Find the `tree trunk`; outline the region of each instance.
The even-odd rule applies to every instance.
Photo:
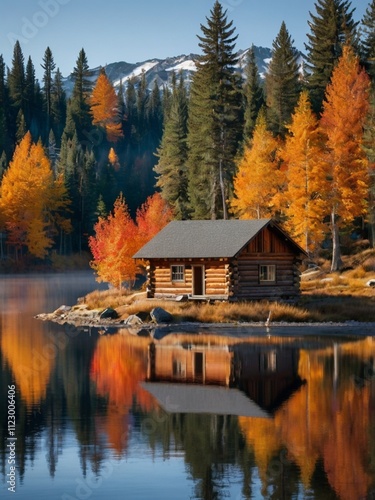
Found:
[[[225,191],[225,185],[223,176],[222,159],[220,159],[219,166],[219,178],[221,194],[222,201],[223,217],[224,220],[228,219]]]
[[[341,257],[341,251],[339,239],[339,229],[336,220],[336,215],[333,209],[331,216],[331,221],[332,241],[333,245],[332,254],[331,273],[332,272],[340,270],[343,264]]]

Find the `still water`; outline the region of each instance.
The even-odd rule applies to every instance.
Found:
[[[79,329],[39,321],[33,318],[34,314],[53,310],[62,304],[74,304],[78,297],[97,287],[91,275],[77,273],[66,275],[0,277],[0,432],[1,498],[64,500],[81,499],[172,499],[332,499],[355,500],[375,498],[375,344],[371,329],[346,332],[294,329],[288,332],[262,328],[247,330],[182,332],[146,331]],[[10,437],[8,387],[15,385],[16,424],[15,437]],[[8,491],[15,478],[15,493]]]

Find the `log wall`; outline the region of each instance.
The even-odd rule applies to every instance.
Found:
[[[239,256],[237,260],[233,261],[231,268],[232,277],[230,290],[232,299],[243,300],[255,300],[266,299],[270,300],[285,299],[292,299],[299,295],[299,272],[294,260],[293,255],[277,256],[252,256],[244,254]],[[274,282],[260,282],[259,277],[259,267],[262,265],[275,265],[276,278]]]
[[[272,300],[294,300],[300,293],[300,275],[297,264],[298,256],[290,241],[279,231],[271,227],[267,227],[248,243],[235,258],[209,259],[153,259],[149,268],[149,297],[175,297],[181,295],[186,295],[194,297],[194,266],[204,266],[204,297],[209,299],[250,300],[259,300],[263,299]],[[276,281],[268,282],[261,282],[259,278],[259,269],[260,265],[276,265]],[[171,265],[183,265],[185,269],[184,282],[173,282],[171,278]]]
[[[230,285],[229,262],[226,258],[221,260],[215,259],[204,260],[198,259],[184,259],[176,260],[162,259],[153,261],[148,270],[149,292],[149,297],[160,297],[184,295],[194,296],[193,285],[193,266],[204,266],[204,295],[208,298],[213,297],[228,298]],[[183,265],[185,269],[183,282],[173,282],[171,278],[171,265]]]

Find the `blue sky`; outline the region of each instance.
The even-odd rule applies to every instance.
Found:
[[[199,52],[197,34],[201,34],[200,23],[205,24],[215,0],[191,0],[187,1],[165,0],[2,0],[0,18],[0,50],[7,65],[11,65],[13,47],[16,39],[20,40],[25,59],[31,56],[39,79],[42,73],[40,66],[46,47],[50,46],[56,63],[65,77],[72,71],[81,48],[85,48],[90,68],[118,61],[137,62],[149,59]],[[283,20],[298,49],[303,50],[310,17],[309,12],[315,13],[315,0],[222,0],[223,7],[227,9],[228,19],[233,20],[238,36],[236,49],[244,49],[252,45],[271,47]],[[371,0],[352,0],[352,7],[356,8],[355,19],[360,20]]]

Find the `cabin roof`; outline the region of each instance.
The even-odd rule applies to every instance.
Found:
[[[143,382],[142,387],[155,397],[164,410],[170,413],[211,413],[222,415],[232,415],[262,418],[271,418],[271,415],[260,407],[239,390],[234,388],[230,389],[225,387],[194,385],[175,383]]]
[[[228,258],[233,257],[251,240],[262,230],[270,224],[277,226],[271,219],[259,219],[255,220],[202,220],[172,221],[132,257],[141,259],[164,258]],[[281,234],[294,246],[297,253],[304,253],[302,249],[278,228]]]

